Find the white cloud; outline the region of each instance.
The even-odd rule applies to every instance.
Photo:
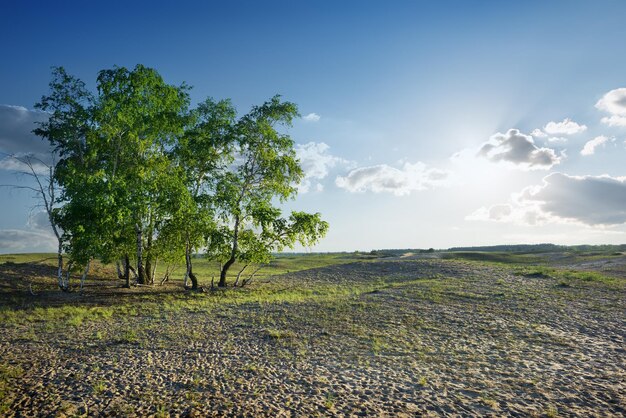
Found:
[[[541,210],[537,204],[522,204],[513,198],[510,203],[500,204],[494,205],[490,207],[482,207],[466,217],[467,220],[490,221],[528,225],[534,225],[546,223],[549,219]]]
[[[561,173],[553,173],[544,177],[542,185],[527,187],[522,192],[512,195],[508,203],[487,208],[480,208],[465,219],[471,220],[487,220],[532,225],[550,223],[574,223],[601,227],[626,223],[626,177],[596,176],[571,176]]]
[[[619,115],[626,116],[626,88],[618,88],[608,92],[596,103],[595,107],[601,110],[605,111],[614,115]]]
[[[599,146],[604,144],[610,139],[604,135],[600,135],[585,143],[584,147],[583,148],[580,152],[581,155],[586,156],[592,155],[595,153],[595,149]]]
[[[552,173],[544,178],[542,186],[526,189],[522,194],[521,199],[532,202],[539,202],[543,211],[563,219],[569,219],[590,225],[612,225],[626,223],[626,177],[596,176],[571,176],[560,173]]]
[[[538,148],[534,143],[532,136],[526,135],[515,129],[510,129],[505,134],[499,133],[492,136],[489,141],[482,146],[477,155],[484,157],[493,162],[506,162],[511,164],[518,168],[529,170],[540,169],[546,170],[560,163],[561,159],[552,148]]]
[[[25,251],[34,252],[47,252],[56,251],[56,245],[55,238],[50,234],[34,231],[11,229],[6,229],[4,230],[0,230],[0,252],[8,253]]]
[[[0,253],[23,252],[21,251],[36,252],[47,252],[56,251],[58,243],[53,233],[49,218],[45,211],[39,211],[30,213],[25,229],[10,229],[0,230]]]
[[[547,139],[549,143],[562,144],[567,142],[568,140],[567,138],[563,137],[551,137]]]
[[[8,155],[1,159],[0,160],[0,170],[12,171],[18,173],[26,173],[31,174],[31,170],[26,162],[30,161],[32,168],[37,175],[45,176],[49,174],[49,163],[52,167],[51,160],[52,154],[28,154],[18,153],[13,155]]]
[[[602,118],[601,122],[611,126],[615,126],[626,127],[626,88],[618,88],[608,92],[594,105],[600,110],[610,113],[611,116]]]
[[[341,166],[349,169],[355,166],[354,162],[338,157],[334,156],[327,151],[331,148],[327,144],[323,143],[310,142],[306,144],[298,144],[296,147],[296,153],[297,157],[300,161],[301,166],[304,172],[304,178],[299,186],[299,192],[306,193],[311,190],[312,183],[326,178],[332,168]],[[315,187],[315,191],[323,191],[323,186],[318,181]]]
[[[308,122],[317,122],[320,120],[321,116],[315,113],[309,113],[303,117],[303,121],[304,120]]]
[[[49,153],[50,149],[47,141],[39,137],[35,136],[31,131],[37,127],[36,122],[41,122],[46,120],[48,116],[43,112],[29,110],[20,106],[4,105],[0,105],[0,151],[8,154],[27,153],[44,154]]]
[[[626,127],[626,116],[613,115],[609,117],[602,117],[601,122],[610,126]]]
[[[538,138],[544,138],[548,136],[547,134],[542,131],[543,130],[536,128],[538,129],[534,129],[531,133],[531,136]]]
[[[588,129],[586,125],[581,125],[575,122],[568,118],[565,118],[562,122],[557,122],[551,121],[545,125],[544,130],[547,134],[554,135],[570,135],[582,132]]]
[[[418,162],[414,164],[406,163],[400,169],[384,164],[366,167],[362,167],[351,170],[345,177],[338,176],[335,182],[337,186],[351,192],[362,192],[371,191],[375,193],[387,192],[399,196],[407,195],[414,191],[418,191],[436,187],[445,184],[450,173],[446,171],[427,167],[424,163]]]

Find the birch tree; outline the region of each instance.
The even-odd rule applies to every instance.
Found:
[[[74,160],[75,164],[84,165],[88,134],[93,129],[91,114],[94,102],[94,96],[87,89],[84,83],[77,78],[67,73],[63,67],[53,67],[51,80],[48,94],[43,96],[39,102],[34,107],[45,112],[49,115],[47,120],[39,123],[39,126],[32,132],[48,141],[52,149],[51,162],[47,163],[41,160],[35,161],[32,156],[22,157],[22,161],[36,182],[36,191],[41,197],[55,236],[58,242],[57,256],[58,260],[57,277],[60,289],[65,291],[69,290],[69,280],[71,268],[71,261],[66,276],[63,275],[63,252],[67,243],[66,235],[60,231],[60,208],[65,203],[64,192],[64,168],[68,161]],[[45,167],[47,173],[43,175],[35,170],[36,165]]]
[[[13,159],[17,164],[16,174],[25,176],[30,179],[29,184],[9,184],[0,186],[27,190],[31,191],[41,203],[36,207],[42,207],[45,212],[53,233],[57,242],[57,280],[59,289],[63,291],[69,291],[69,275],[64,275],[64,261],[63,257],[64,245],[64,238],[58,222],[58,210],[60,187],[55,178],[55,169],[56,165],[54,156],[51,152],[51,162],[47,162],[31,154],[21,155],[7,155],[7,158]]]
[[[327,232],[328,224],[322,220],[319,214],[309,215],[302,213],[294,213],[287,218],[281,218],[281,210],[274,205],[295,197],[297,190],[296,186],[303,176],[303,172],[296,157],[293,139],[278,129],[290,126],[294,118],[299,116],[297,106],[290,102],[282,101],[278,95],[263,104],[255,107],[235,123],[235,159],[229,169],[218,175],[214,203],[220,227],[214,230],[208,242],[207,256],[223,262],[218,286],[225,287],[229,269],[239,259],[244,259],[254,251],[266,255],[285,246],[292,247],[297,242],[313,244]],[[246,237],[247,251],[242,245],[242,237]]]
[[[208,98],[194,109],[192,115],[193,123],[180,139],[174,149],[173,156],[184,173],[184,178],[188,193],[186,200],[179,205],[179,209],[174,212],[168,228],[170,235],[176,235],[184,248],[184,255],[186,267],[184,280],[186,288],[188,278],[194,290],[198,288],[198,280],[193,271],[192,254],[205,245],[207,237],[215,227],[214,197],[218,175],[226,169],[233,159],[235,109],[229,100],[216,101]]]
[[[188,108],[189,102],[188,89],[185,85],[175,86],[167,84],[155,70],[138,65],[132,71],[122,67],[100,71],[98,78],[98,101],[96,115],[99,143],[107,160],[104,168],[107,183],[116,185],[115,189],[121,191],[117,201],[127,209],[129,224],[120,219],[119,228],[133,228],[135,239],[137,281],[141,284],[152,282],[150,264],[154,261],[153,249],[159,226],[165,217],[168,197],[175,196],[179,189],[176,180],[177,172],[168,153],[183,133],[188,122]]]

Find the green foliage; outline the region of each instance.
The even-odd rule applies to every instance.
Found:
[[[219,284],[224,287],[227,271],[235,261],[250,263],[267,263],[271,258],[272,252],[282,251],[285,247],[292,248],[298,241],[303,245],[311,245],[326,234],[328,225],[319,214],[293,213],[287,218],[283,218],[280,209],[274,205],[274,201],[283,202],[295,196],[298,182],[302,179],[303,173],[296,157],[293,140],[287,135],[279,132],[278,127],[290,126],[294,118],[299,115],[295,104],[281,101],[278,95],[261,106],[257,106],[234,123],[228,132],[232,133],[236,158],[233,159],[230,167],[217,173],[215,186],[214,207],[220,224],[209,235],[207,254],[210,258],[224,263]]]
[[[95,93],[88,91],[84,83],[61,68],[54,68],[49,93],[35,106],[52,115],[34,132],[51,143],[60,158],[55,169],[56,180],[63,191],[57,202],[61,207],[53,213],[54,221],[62,228],[64,248],[75,268],[86,265],[94,257],[108,263],[136,252],[137,270],[140,282],[151,273],[149,266],[159,258],[171,262],[186,260],[188,274],[196,285],[191,254],[206,247],[210,258],[224,262],[223,277],[234,262],[265,264],[271,260],[272,254],[299,243],[306,246],[312,245],[326,233],[328,225],[319,214],[295,212],[284,218],[275,204],[294,197],[303,174],[295,153],[293,140],[279,130],[299,116],[296,105],[276,96],[238,119],[231,101],[207,99],[190,110],[189,87],[168,85],[156,70],[139,65],[131,70],[123,67],[101,70],[98,75]]]

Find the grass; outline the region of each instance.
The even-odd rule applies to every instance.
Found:
[[[493,388],[493,381],[501,382],[509,392],[516,390],[515,383],[538,378],[531,368],[498,374],[523,358],[539,363],[545,360],[569,366],[580,348],[566,331],[578,332],[580,321],[612,326],[623,306],[620,292],[606,290],[621,283],[601,273],[558,268],[543,263],[527,264],[525,256],[497,254],[483,259],[475,255],[437,259],[387,261],[336,267],[359,258],[356,254],[312,255],[282,255],[267,272],[294,271],[309,267],[336,265],[331,269],[287,276],[266,277],[244,288],[198,292],[183,291],[180,280],[162,287],[114,290],[107,296],[97,295],[99,277],[85,295],[62,294],[51,307],[45,298],[32,297],[29,304],[9,304],[0,309],[0,321],[7,343],[15,347],[11,364],[20,364],[25,347],[68,355],[59,357],[58,368],[77,383],[83,382],[86,396],[100,401],[127,385],[135,392],[139,379],[156,390],[143,397],[136,393],[128,397],[129,407],[142,401],[152,415],[182,414],[191,404],[219,413],[218,407],[240,407],[241,399],[273,405],[281,399],[280,387],[292,388],[293,409],[316,403],[301,415],[313,415],[323,407],[338,415],[351,413],[349,406],[371,399],[375,409],[381,405],[381,387],[390,399],[421,398],[450,381],[471,385],[477,394],[463,405],[477,414],[489,407],[505,414],[512,408]],[[138,376],[102,381],[97,378],[116,368],[116,364],[131,355],[140,357]],[[20,369],[0,371],[0,395],[10,394],[0,404],[0,410],[14,406],[14,384],[19,381]],[[478,381],[472,371],[488,365],[495,380]],[[553,390],[547,381],[539,389],[532,385],[523,386],[530,393]],[[400,396],[387,382],[397,383],[408,391]],[[352,374],[349,390],[344,390],[341,377]],[[603,357],[583,362],[602,368]],[[76,373],[74,356],[85,364]],[[587,309],[596,303],[609,313]],[[66,382],[45,391],[62,391]],[[374,416],[381,410],[372,409],[366,412]],[[215,267],[207,263],[205,275]],[[182,389],[186,393],[173,400]]]
[[[57,261],[57,256],[53,253],[25,253],[21,254],[0,254],[0,264],[11,263],[15,264],[28,263],[37,263],[51,265],[55,265]]]
[[[574,283],[599,283],[605,285],[619,285],[620,280],[614,277],[609,276],[596,271],[587,271],[566,269],[537,265],[531,267],[527,266],[514,268],[514,274],[521,276],[541,278],[547,278],[554,279],[561,287],[570,287]]]
[[[93,384],[92,389],[94,394],[99,394],[103,393],[106,389],[106,384],[104,380],[103,379],[99,379]]]
[[[329,391],[326,395],[324,405],[327,409],[331,409],[334,407],[336,400],[336,396],[334,393],[330,392]]]
[[[25,373],[21,366],[16,366],[0,363],[0,416],[10,411],[10,394],[12,393],[15,382]]]
[[[282,330],[271,328],[265,330],[265,334],[271,339],[277,340],[286,339],[292,339],[296,337],[295,333],[289,330]]]
[[[573,283],[584,284],[591,284],[598,283],[611,286],[620,286],[621,280],[597,271],[575,270],[550,266],[548,254],[528,254],[501,252],[451,252],[442,254],[442,258],[452,260],[462,260],[479,265],[485,263],[499,265],[509,268],[513,268],[514,274],[531,278],[550,278],[555,280],[557,285],[561,287],[571,287]],[[621,253],[609,252],[590,253],[572,253],[571,257],[577,262],[602,260],[623,255]],[[500,280],[497,284],[503,284]]]

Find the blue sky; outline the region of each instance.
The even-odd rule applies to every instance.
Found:
[[[192,99],[197,102],[208,96],[231,99],[242,113],[277,93],[298,104],[303,116],[290,131],[309,175],[298,198],[286,207],[322,212],[332,228],[316,251],[547,242],[567,244],[626,242],[626,190],[624,162],[626,158],[626,90],[626,57],[624,53],[626,3],[619,1],[570,1],[512,2],[488,1],[376,2],[372,1],[162,2],[22,2],[4,6],[0,26],[3,41],[0,91],[0,152],[35,152],[39,145],[23,131],[34,104],[47,90],[51,67],[59,64],[94,87],[97,71],[117,65],[131,67],[138,63],[156,68],[168,82],[192,84]],[[34,202],[26,192],[1,189],[0,252],[47,250],[45,225],[39,225]],[[0,183],[18,182],[3,163]]]

